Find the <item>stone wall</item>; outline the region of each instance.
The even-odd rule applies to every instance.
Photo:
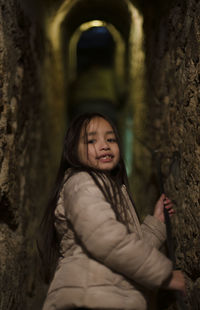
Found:
[[[153,150],[157,150],[154,155],[155,176],[158,170],[159,158],[161,159],[161,168],[165,191],[175,202],[176,215],[172,219],[173,234],[176,245],[176,256],[177,266],[185,271],[188,282],[188,302],[193,310],[200,308],[200,245],[199,241],[200,229],[200,183],[199,179],[200,171],[200,85],[200,20],[199,16],[200,8],[200,2],[193,0],[185,0],[183,1],[174,1],[166,11],[160,16],[156,13],[153,17],[148,10],[144,10],[146,45],[146,58],[148,74],[148,97],[149,107],[148,142]]]
[[[28,17],[21,7],[18,1],[8,0],[0,0],[0,118],[0,218],[0,310],[10,310],[29,309],[29,302],[26,303],[28,297],[32,298],[34,294],[38,263],[36,259],[36,249],[35,242],[37,222],[41,215],[42,207],[46,200],[46,194],[49,181],[47,170],[48,164],[48,144],[45,126],[46,122],[41,99],[40,79],[39,72],[41,68],[42,56],[42,49],[41,30],[34,20]]]
[[[151,177],[152,169],[151,154],[147,148],[146,137],[147,101],[145,94],[146,94],[146,85],[145,74],[146,72],[145,55],[143,46],[144,42],[143,19],[143,15],[132,5],[131,11],[132,15],[132,19],[129,42],[129,90],[129,95],[127,107],[127,115],[132,118],[132,128],[133,133],[132,142],[128,147],[131,152],[132,162],[132,172],[130,178],[130,183],[135,203],[141,219],[152,211],[153,203],[157,196],[156,190],[153,191],[154,183],[151,187],[152,181]],[[127,116],[123,117],[127,119]],[[147,201],[147,196],[148,198],[148,204]]]

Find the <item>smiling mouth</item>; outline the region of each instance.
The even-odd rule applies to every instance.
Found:
[[[96,158],[99,159],[112,159],[114,156],[111,154],[104,154],[98,157]]]
[[[114,156],[111,154],[104,154],[102,155],[98,157],[97,156],[97,160],[99,160],[99,162],[107,164],[106,163],[114,162],[113,161]]]

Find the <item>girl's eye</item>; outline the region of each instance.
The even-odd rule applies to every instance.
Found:
[[[113,142],[117,142],[118,141],[114,138],[111,138],[107,139],[107,141],[113,143]]]
[[[91,140],[87,140],[87,144],[93,144],[95,141],[95,139],[89,139]]]

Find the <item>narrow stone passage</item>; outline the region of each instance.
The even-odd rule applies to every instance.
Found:
[[[172,233],[175,245],[176,266],[185,272],[188,289],[186,300],[190,310],[200,310],[200,245],[199,241],[200,229],[200,186],[199,182],[200,168],[200,11],[200,0],[169,0],[162,2],[155,0],[55,0],[34,1],[30,0],[0,0],[0,178],[0,310],[40,310],[47,288],[42,282],[36,242],[38,228],[59,161],[65,131],[72,117],[84,111],[98,111],[106,114],[116,123],[121,133],[127,169],[134,198],[142,219],[150,211],[159,194],[159,186],[158,169],[160,169],[165,192],[174,200],[176,213],[172,221]],[[172,296],[162,292],[151,297],[151,305],[149,309],[177,309],[177,305]]]

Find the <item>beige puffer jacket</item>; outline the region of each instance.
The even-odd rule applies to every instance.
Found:
[[[89,174],[85,172],[79,172],[71,177],[64,185],[55,212],[57,220],[55,224],[58,232],[61,237],[61,252],[63,256],[59,261],[54,277],[48,291],[43,310],[63,310],[84,307],[94,309],[121,309],[144,310],[148,308],[142,287],[151,288],[160,286],[170,275],[172,270],[172,263],[162,253],[157,250],[165,239],[165,225],[152,216],[147,216],[143,224],[140,225],[127,193],[124,185],[122,190],[132,216],[130,216],[130,227],[131,233],[127,233],[127,228],[123,224],[116,220],[115,213]]]

